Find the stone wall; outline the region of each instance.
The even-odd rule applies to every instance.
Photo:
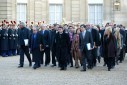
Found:
[[[88,21],[88,0],[64,0],[63,3],[63,19],[64,17],[66,21],[70,21],[71,23],[71,21],[76,22],[87,23]],[[35,24],[39,21],[45,21],[47,24],[49,20],[49,4],[48,0],[28,0],[27,7],[27,21],[31,22],[33,21],[37,22]],[[121,10],[119,11],[114,11],[113,8],[113,2],[116,0],[104,0],[103,3],[104,1],[103,6],[104,6],[103,10],[104,12],[103,19],[103,23],[105,24],[107,22],[124,23],[122,24],[127,25],[127,4],[126,6],[127,0],[120,0],[121,2]],[[10,20],[16,20],[17,16],[16,17],[17,4],[17,0],[0,0],[0,21],[5,20],[3,19]]]

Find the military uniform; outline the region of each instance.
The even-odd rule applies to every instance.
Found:
[[[14,32],[12,28],[9,28],[8,31],[8,43],[9,41],[8,45],[9,49],[8,52],[8,56],[12,56],[12,52],[14,40],[13,38],[14,36]]]
[[[7,56],[8,46],[8,30],[6,28],[2,28],[1,33],[1,44],[0,42],[1,50],[1,54],[4,58],[5,57]]]
[[[12,54],[15,55],[16,55],[16,51],[18,44],[18,36],[17,29],[13,29],[14,33],[13,38],[13,45]]]

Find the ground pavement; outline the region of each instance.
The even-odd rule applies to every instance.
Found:
[[[48,67],[42,66],[41,68],[34,70],[30,67],[27,65],[29,65],[27,60],[25,57],[25,64],[23,68],[17,68],[17,67],[19,63],[19,56],[14,56],[16,57],[4,57],[6,58],[0,57],[0,85],[127,85],[127,57],[124,62],[116,66],[115,69],[114,69],[110,71],[111,72],[107,71],[107,67],[103,67],[103,62],[97,65],[97,67],[92,69],[93,70],[88,70],[85,72],[80,72],[81,68],[77,69],[68,67],[67,71],[60,71],[58,67],[51,68],[53,67],[49,66],[46,66]],[[103,59],[101,60],[103,61]]]

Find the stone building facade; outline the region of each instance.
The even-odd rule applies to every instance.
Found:
[[[52,24],[55,23],[60,23],[64,20],[63,19],[67,22],[75,22],[86,23],[88,22],[94,24],[104,24],[107,22],[113,22],[118,24],[122,24],[127,26],[127,4],[126,6],[127,0],[0,0],[0,22],[3,20],[7,20],[9,21],[14,20],[18,22],[19,21],[27,21],[28,23],[33,22],[35,24],[39,21],[46,23]],[[115,4],[115,2],[119,2],[119,4]],[[117,10],[115,6],[118,6],[118,10]]]

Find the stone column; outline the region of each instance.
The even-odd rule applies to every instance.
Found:
[[[103,18],[103,22],[105,25],[105,23],[114,21],[114,19],[113,14],[114,16],[113,9],[113,5],[112,0],[104,0],[104,5],[103,3],[104,7],[103,12],[104,10],[103,14],[104,13]]]

